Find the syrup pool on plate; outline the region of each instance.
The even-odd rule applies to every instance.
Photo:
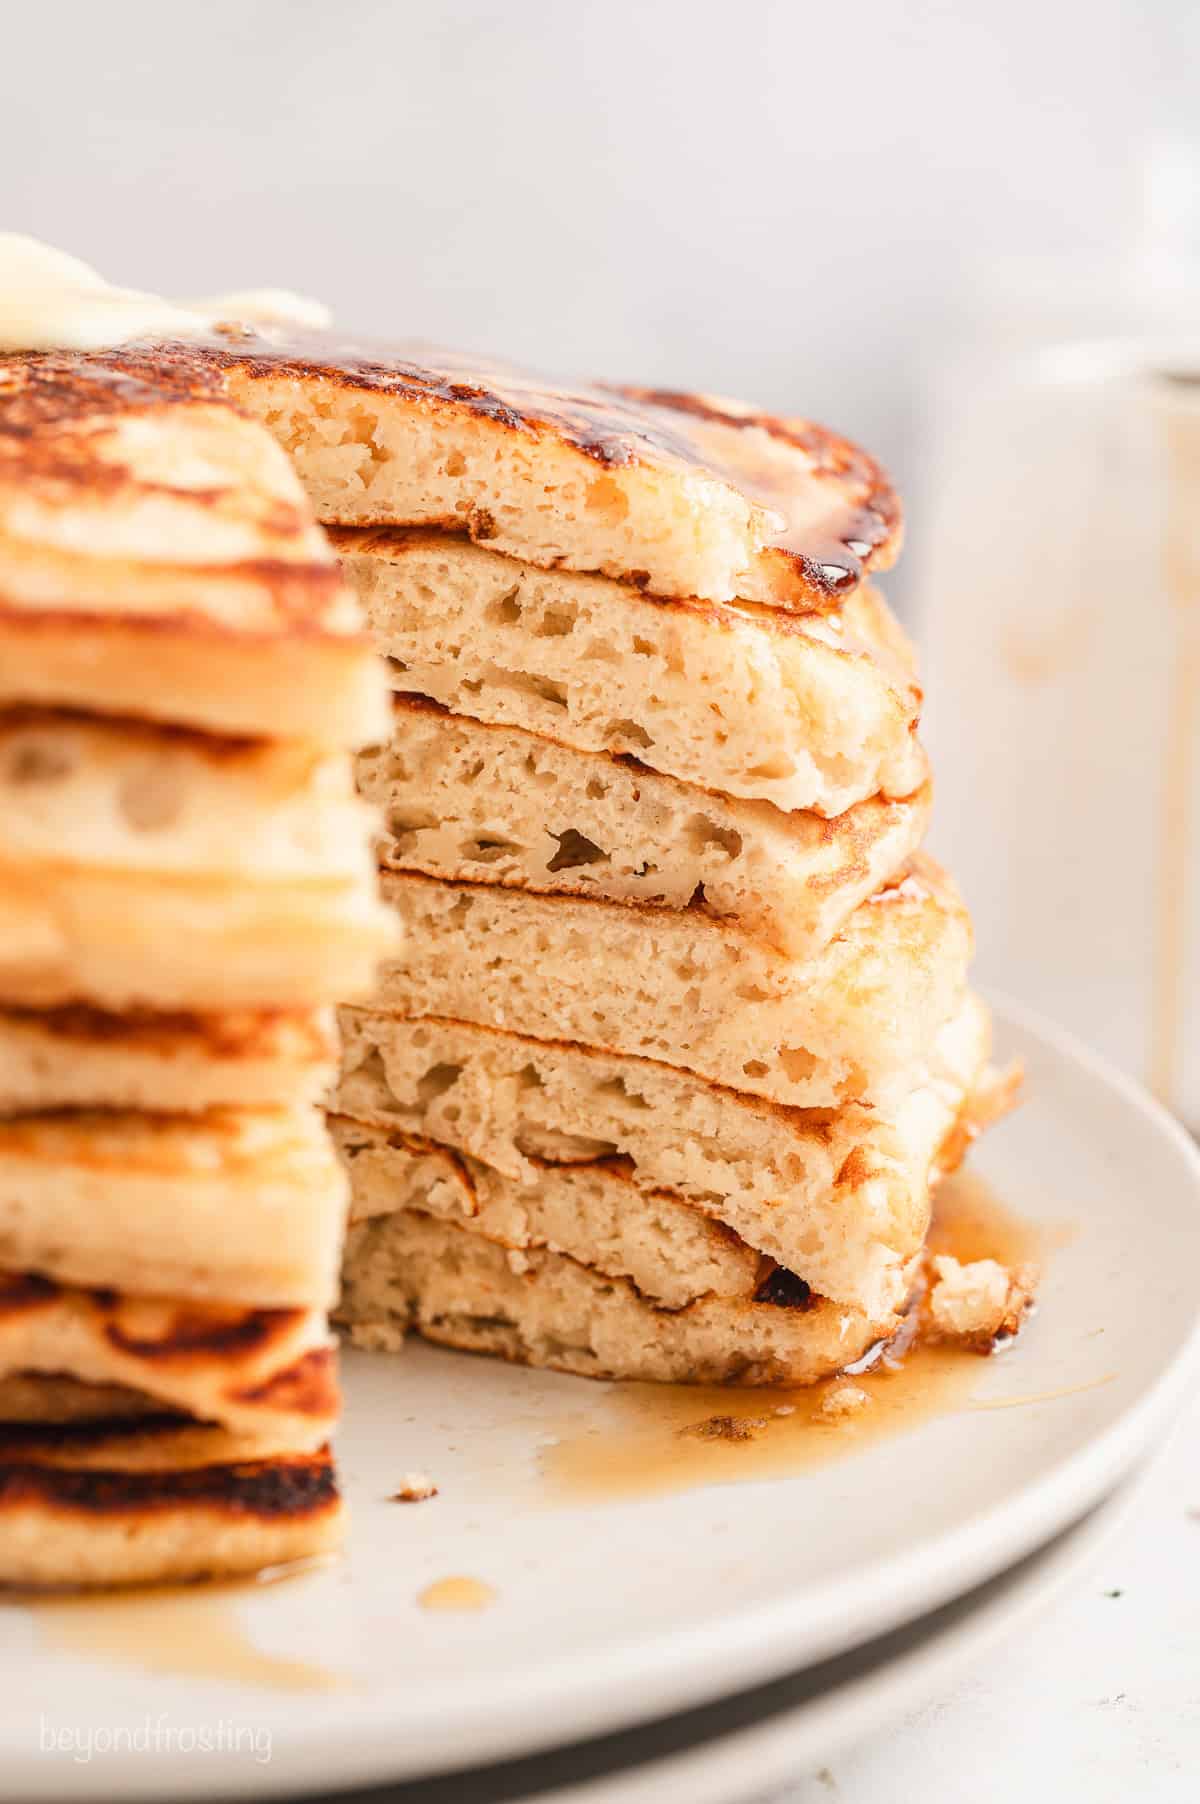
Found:
[[[940,1415],[969,1409],[986,1367],[982,1355],[959,1346],[922,1340],[918,1331],[904,1348],[894,1344],[870,1369],[795,1390],[637,1384],[614,1386],[585,1427],[574,1429],[543,1450],[542,1465],[555,1502],[654,1495],[716,1483],[749,1482],[789,1475],[841,1458]],[[928,1243],[930,1253],[951,1255],[964,1263],[991,1257],[1008,1267],[1040,1266],[1068,1234],[1027,1220],[1006,1205],[979,1175],[963,1170],[941,1183]],[[1021,1337],[1001,1355],[1018,1372]]]
[[[328,1692],[346,1689],[347,1679],[317,1663],[267,1651],[257,1646],[239,1622],[238,1603],[265,1584],[301,1578],[326,1561],[298,1561],[294,1567],[267,1568],[262,1574],[243,1580],[134,1589],[126,1592],[28,1595],[13,1600],[32,1613],[42,1642],[57,1651],[167,1675],[214,1680],[292,1692]]]

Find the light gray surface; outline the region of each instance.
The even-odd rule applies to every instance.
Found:
[[[1139,1508],[1145,1472],[1135,1474],[1073,1526],[996,1578],[924,1617],[845,1655],[670,1719],[515,1763],[372,1792],[323,1797],[319,1804],[535,1804],[719,1804],[787,1804],[794,1773],[863,1737],[863,1723],[893,1724],[957,1682],[963,1671],[1033,1630],[1048,1609],[1084,1584],[1119,1531]],[[828,1766],[812,1782],[829,1789]]]
[[[1147,1494],[1085,1588],[1046,1618],[1024,1644],[1009,1647],[959,1689],[780,1796],[776,1804],[998,1804],[1087,1801],[1092,1804],[1194,1804],[1200,1793],[1200,1405],[1197,1401],[1179,1425],[1167,1453],[1149,1476]]]
[[[792,1744],[799,1762],[814,1738],[844,1733],[844,1713],[800,1674],[708,1712],[693,1733],[717,1737],[697,1765],[682,1735],[687,1719],[648,1726],[584,1748],[420,1786],[403,1786],[321,1800],[320,1804],[395,1804],[427,1792],[439,1804],[452,1798],[487,1804],[544,1797],[547,1804],[682,1804],[699,1796],[770,1804],[1010,1804],[1015,1799],[1062,1804],[1193,1804],[1200,1778],[1200,1590],[1194,1577],[1200,1528],[1200,1403],[1196,1404],[1132,1490],[1096,1511],[1096,1520],[973,1595],[965,1620],[958,1603],[871,1646],[871,1661],[883,1663],[862,1703],[888,1714],[884,1693],[909,1683],[919,1695],[930,1676],[899,1678],[886,1664],[937,1663],[921,1636],[951,1635],[966,1664],[959,1686],[780,1790],[763,1788],[769,1774],[785,1769]],[[861,1682],[850,1654],[815,1670],[831,1689]],[[1070,1547],[1082,1535],[1096,1541],[1099,1551]],[[1030,1598],[1005,1595],[1015,1584],[1027,1586]],[[1061,1574],[1036,1570],[1048,1561],[1062,1565]],[[977,1630],[974,1615],[998,1618]],[[1099,1519],[1114,1510],[1118,1520],[1107,1528]]]

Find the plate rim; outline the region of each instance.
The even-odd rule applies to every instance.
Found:
[[[954,1675],[968,1675],[984,1657],[1079,1586],[1144,1505],[1149,1476],[1163,1455],[1156,1447],[1147,1460],[1052,1538],[988,1580],[898,1629],[817,1665],[848,1667],[861,1654],[872,1661],[866,1671],[832,1673],[830,1683],[755,1720],[670,1752],[578,1774],[562,1784],[536,1785],[527,1793],[510,1791],[515,1776],[504,1763],[456,1769],[435,1778],[398,1781],[397,1804],[413,1795],[409,1788],[484,1780],[499,1767],[502,1784],[495,1798],[525,1797],[534,1804],[656,1804],[660,1798],[685,1798],[692,1804],[725,1804],[795,1784],[798,1766],[835,1759],[859,1742],[884,1731],[908,1712],[951,1689]],[[588,1744],[569,1743],[530,1757],[530,1764],[587,1753]],[[911,1631],[918,1639],[889,1652],[882,1644]],[[666,1716],[634,1729],[649,1735],[676,1720]],[[751,1786],[738,1782],[749,1758],[757,1762]],[[740,1692],[712,1701],[714,1710],[738,1703]],[[810,1672],[807,1666],[779,1676],[779,1684]],[[343,1800],[335,1795],[328,1804],[357,1804],[353,1794]],[[952,1618],[939,1624],[931,1619],[952,1611]],[[760,1765],[765,1748],[770,1761],[766,1772]],[[484,1792],[475,1804],[494,1804]]]

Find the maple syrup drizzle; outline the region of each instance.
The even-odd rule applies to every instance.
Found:
[[[993,1399],[973,1401],[970,1406],[973,1411],[992,1411],[1023,1407],[1082,1394],[1109,1384],[1116,1379],[1117,1373],[1109,1372],[1090,1380],[1037,1393]]]
[[[922,1340],[915,1310],[904,1332],[883,1349],[873,1349],[843,1376],[795,1390],[637,1384],[617,1385],[605,1398],[602,1413],[590,1409],[586,1419],[542,1450],[542,1468],[554,1503],[665,1494],[717,1483],[755,1482],[821,1466],[943,1415],[978,1407],[973,1398],[985,1369],[979,1352]],[[982,1177],[961,1171],[941,1182],[929,1243],[930,1253],[951,1255],[964,1263],[991,1257],[1008,1266],[1043,1266],[1047,1254],[1070,1237],[1068,1229],[1030,1223],[1005,1206]],[[837,1397],[847,1386],[865,1395],[865,1401]],[[1011,1403],[1050,1400],[1045,1398],[1014,1398]]]

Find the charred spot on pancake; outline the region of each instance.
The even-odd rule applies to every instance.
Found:
[[[154,346],[148,354],[169,364],[176,382],[206,388],[233,367],[255,380],[280,375],[321,380],[344,387],[453,406],[504,428],[533,438],[548,428],[577,450],[605,467],[629,466],[651,451],[694,463],[696,456],[684,435],[665,417],[655,417],[618,391],[579,383],[567,385],[495,359],[484,363],[443,347],[413,345],[390,348],[340,341],[336,336],[314,332],[234,344],[222,342],[218,337]],[[134,364],[139,352],[126,348],[126,367]]]
[[[872,1162],[868,1148],[861,1143],[857,1143],[851,1149],[839,1168],[834,1179],[836,1188],[860,1188],[877,1176],[881,1175],[881,1168]]]
[[[146,1517],[161,1513],[200,1508],[234,1518],[256,1517],[265,1520],[298,1520],[319,1515],[336,1506],[339,1500],[335,1469],[327,1447],[314,1454],[175,1470],[129,1471],[39,1465],[31,1461],[0,1463],[0,1524],[6,1513],[29,1506],[93,1517]]]
[[[115,1317],[104,1324],[104,1334],[113,1347],[151,1362],[247,1352],[283,1337],[304,1312],[297,1309],[257,1310],[183,1304],[150,1306],[119,1299],[114,1293],[92,1292],[93,1301],[102,1312]]]
[[[447,706],[428,695],[413,691],[394,692],[391,698],[392,712],[398,716],[407,713],[414,713],[451,718],[451,711]]]
[[[788,1309],[807,1310],[813,1305],[814,1299],[812,1289],[806,1281],[783,1266],[776,1265],[759,1284],[754,1294],[754,1302]]]
[[[806,580],[818,598],[853,588],[872,556],[896,538],[900,527],[900,507],[891,483],[877,463],[855,445],[813,422],[731,409],[705,397],[657,389],[564,383],[498,361],[484,365],[444,348],[400,347],[393,353],[312,333],[275,341],[215,334],[203,340],[117,347],[82,357],[42,351],[7,360],[6,371],[16,380],[6,389],[0,435],[27,442],[48,425],[77,421],[88,412],[159,408],[173,401],[221,400],[225,373],[234,367],[252,379],[283,373],[460,408],[506,429],[535,437],[547,430],[600,465],[620,469],[657,455],[705,469],[757,495],[761,486],[751,460],[710,455],[690,424],[763,434],[802,453],[816,478],[839,482],[847,492],[835,519],[813,543],[792,544],[785,533],[781,546],[803,567]],[[61,429],[44,453],[67,467],[86,460],[94,482],[97,462],[86,431],[78,431],[75,456]],[[769,482],[759,499],[774,506]]]
[[[6,1314],[13,1315],[43,1307],[53,1302],[59,1294],[61,1288],[51,1280],[34,1273],[0,1272],[0,1317]]]
[[[50,1423],[31,1421],[0,1423],[0,1469],[44,1457],[50,1459],[63,1452],[100,1446],[114,1437],[132,1433],[141,1438],[165,1438],[176,1434],[190,1419],[181,1413],[163,1410],[133,1418],[110,1416]]]
[[[331,1416],[336,1413],[340,1400],[336,1379],[335,1355],[330,1347],[311,1349],[294,1363],[258,1385],[237,1392],[237,1401],[263,1405],[271,1409],[315,1417]]]
[[[228,1010],[210,1014],[186,1011],[155,1011],[135,1007],[119,1014],[82,1002],[44,1009],[4,1004],[0,1013],[7,1022],[36,1029],[47,1038],[111,1043],[125,1050],[173,1050],[181,1039],[192,1042],[214,1057],[234,1059],[271,1055],[277,1035],[286,1031],[296,1048],[296,1059],[331,1057],[333,1048],[332,1033],[316,1010],[306,1009],[269,1008]],[[55,1111],[66,1116],[76,1112],[72,1110]]]
[[[85,355],[53,351],[23,353],[4,358],[6,381],[0,413],[0,446],[18,447],[23,466],[70,479],[82,465],[115,487],[124,479],[116,467],[105,468],[96,456],[91,430],[83,423],[89,413],[156,411],[174,402],[219,399],[219,375],[198,359],[189,367],[146,351],[124,347]],[[49,429],[55,429],[52,438],[38,444]]]
[[[761,433],[802,453],[817,480],[839,483],[849,490],[834,519],[820,534],[785,532],[771,542],[792,557],[800,568],[818,606],[834,603],[858,585],[872,559],[898,541],[903,522],[902,508],[894,486],[881,465],[858,446],[815,421],[780,417],[752,409],[734,411],[708,397],[685,392],[621,385],[611,391],[642,405],[656,417],[680,415],[723,429]],[[722,473],[765,505],[786,513],[786,495],[773,496],[767,468],[756,472],[751,461],[743,468],[736,454]],[[713,468],[722,469],[723,459],[713,458]]]

